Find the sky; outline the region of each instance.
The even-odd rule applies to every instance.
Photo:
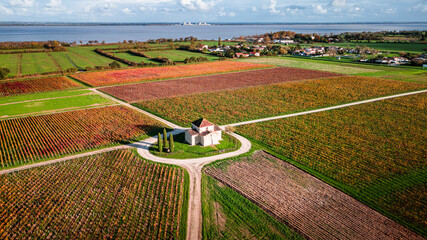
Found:
[[[427,0],[296,0],[292,1],[288,0],[103,0],[0,0],[0,21],[43,22],[117,22],[121,23],[132,22],[209,22],[264,22],[287,23],[370,22],[427,22]]]

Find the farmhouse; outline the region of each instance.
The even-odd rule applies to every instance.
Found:
[[[186,131],[185,134],[185,138],[188,143],[193,146],[199,144],[203,146],[215,145],[219,144],[219,141],[222,140],[221,136],[222,132],[220,128],[207,120],[203,118],[201,118],[191,123],[193,124],[192,125],[191,129]]]

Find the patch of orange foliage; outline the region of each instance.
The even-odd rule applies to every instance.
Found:
[[[86,73],[71,76],[93,86],[102,86],[138,82],[160,79],[176,78],[183,77],[228,72],[245,70],[272,67],[271,65],[248,63],[231,61],[221,61],[217,62],[213,62],[197,64],[173,66],[132,69],[119,70],[100,72]]]

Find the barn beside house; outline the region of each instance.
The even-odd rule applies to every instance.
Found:
[[[217,145],[222,138],[221,139],[222,130],[216,125],[203,118],[201,118],[191,123],[193,124],[192,125],[191,129],[186,131],[185,134],[185,139],[191,146],[199,144],[203,146]]]

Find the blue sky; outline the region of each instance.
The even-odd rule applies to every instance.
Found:
[[[200,21],[211,22],[276,22],[289,23],[302,22],[394,22],[427,21],[427,0],[302,0],[296,1],[280,0],[141,0],[14,0],[0,0],[0,21],[82,22],[178,22],[189,21],[196,22]]]

